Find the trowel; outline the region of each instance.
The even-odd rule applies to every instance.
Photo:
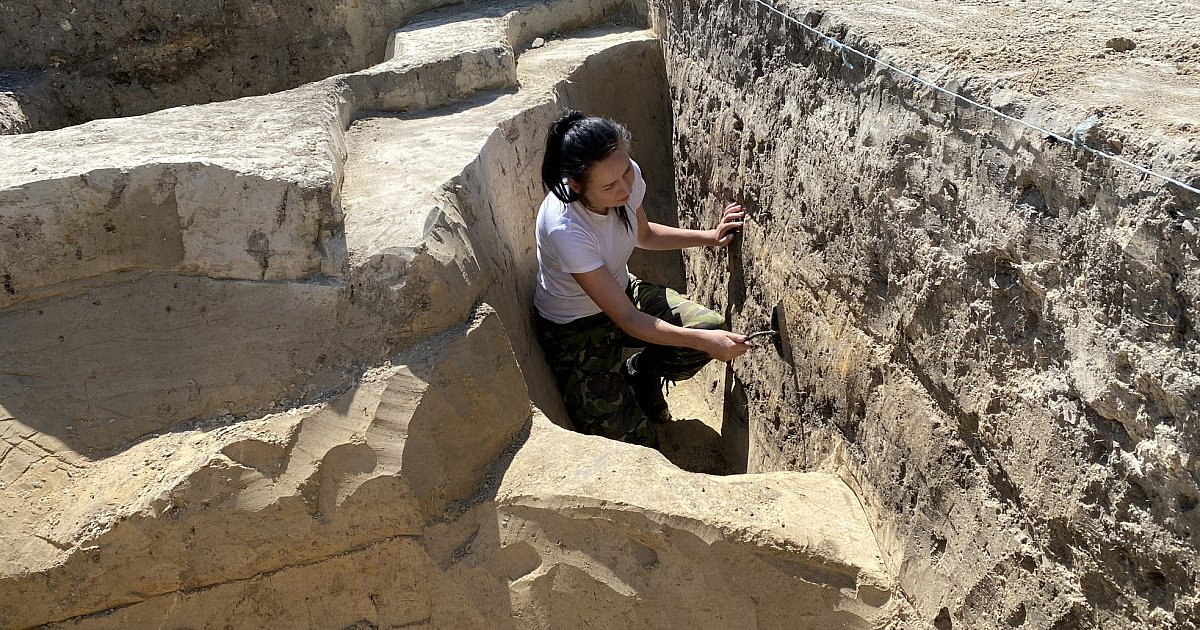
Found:
[[[782,360],[790,366],[794,366],[794,361],[787,336],[788,330],[782,301],[773,308],[770,329],[748,333],[745,340],[749,342],[756,338],[769,337],[776,351]]]

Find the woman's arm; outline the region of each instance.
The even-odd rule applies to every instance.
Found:
[[[672,250],[700,246],[710,246],[723,247],[729,244],[735,236],[734,230],[742,227],[745,213],[739,204],[731,203],[724,210],[716,228],[709,230],[696,230],[673,227],[649,222],[642,208],[637,209],[638,227],[637,247],[649,250]]]
[[[653,344],[693,348],[705,352],[714,358],[723,361],[729,361],[746,352],[750,347],[743,335],[721,330],[702,330],[679,327],[637,310],[605,267],[601,267],[593,271],[572,275],[579,285],[616,325],[629,335]]]

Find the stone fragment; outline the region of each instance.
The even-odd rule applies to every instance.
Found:
[[[1108,40],[1105,45],[1108,50],[1119,53],[1131,51],[1137,48],[1137,45],[1134,41],[1124,37],[1115,37]]]

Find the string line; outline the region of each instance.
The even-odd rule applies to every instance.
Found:
[[[1099,120],[1098,116],[1090,117],[1075,128],[1070,138],[1040,126],[1004,113],[997,109],[940,86],[844,43],[806,24],[792,16],[783,12],[765,0],[752,0],[757,4],[814,35],[830,44],[832,48],[840,53],[844,65],[853,70],[853,66],[846,58],[847,51],[896,73],[917,83],[969,105],[991,113],[1003,119],[1025,127],[1061,142],[1066,143],[1106,159],[1134,169],[1142,173],[1168,182],[1194,194],[1200,195],[1200,189],[1170,176],[1160,173],[1116,155],[1088,146],[1083,140],[1083,135]]]

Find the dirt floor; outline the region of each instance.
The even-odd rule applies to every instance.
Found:
[[[713,392],[705,390],[707,383],[699,379],[691,379],[670,386],[667,398],[672,416],[672,422],[659,426],[660,450],[673,463],[682,469],[693,472],[722,475],[734,472],[726,459],[725,446],[721,436],[723,412],[712,408],[709,401],[713,398]]]

